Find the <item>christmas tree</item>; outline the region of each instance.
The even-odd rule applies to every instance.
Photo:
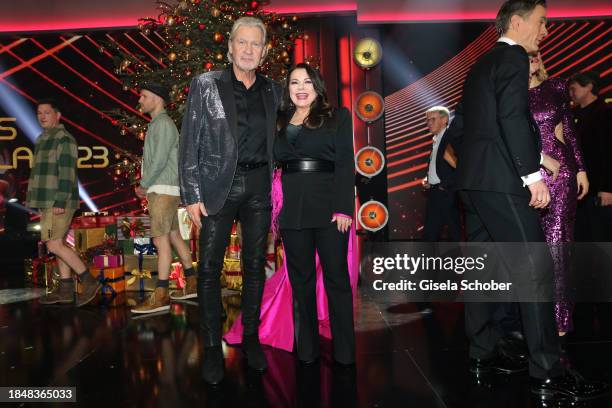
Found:
[[[150,82],[162,83],[170,89],[171,100],[166,107],[168,113],[180,128],[184,106],[192,78],[206,71],[223,69],[229,64],[226,57],[229,35],[234,21],[243,16],[253,16],[261,19],[267,27],[268,55],[260,70],[264,75],[279,80],[285,76],[291,63],[291,53],[295,40],[302,36],[296,25],[297,17],[280,16],[266,12],[261,8],[267,4],[260,1],[229,0],[225,1],[181,0],[174,4],[158,1],[159,16],[155,18],[144,18],[140,20],[139,29],[152,45],[142,53],[132,53],[118,43],[110,42],[105,45],[115,51],[116,67],[115,72],[122,78],[124,91],[138,90],[141,85]],[[147,123],[141,118],[118,109],[111,112],[122,134],[132,134],[143,141]],[[133,183],[139,172],[139,156],[131,152],[120,152],[115,156],[118,161],[114,166],[115,176],[124,175]]]

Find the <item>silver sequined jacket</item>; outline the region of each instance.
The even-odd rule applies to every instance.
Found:
[[[181,129],[179,153],[179,174],[182,203],[186,205],[202,202],[210,215],[214,215],[222,208],[230,190],[237,164],[237,117],[230,67],[224,70],[208,72],[200,75],[192,80]],[[270,176],[273,169],[273,146],[276,124],[276,116],[282,93],[280,85],[268,78],[262,77],[265,82],[263,90],[267,127],[267,146]]]

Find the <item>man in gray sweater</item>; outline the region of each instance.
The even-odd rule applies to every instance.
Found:
[[[139,103],[143,111],[151,116],[152,120],[149,124],[146,134],[140,184],[135,190],[138,197],[142,198],[146,196],[151,220],[151,235],[158,252],[158,280],[156,289],[146,300],[132,309],[132,313],[145,314],[169,310],[171,299],[185,299],[197,297],[197,279],[192,264],[190,250],[180,236],[177,210],[180,200],[180,194],[178,174],[178,155],[179,133],[173,121],[166,112],[164,107],[169,98],[168,89],[160,84],[150,83],[141,89]],[[171,245],[175,248],[183,265],[187,284],[184,289],[168,293],[169,279],[172,256]]]

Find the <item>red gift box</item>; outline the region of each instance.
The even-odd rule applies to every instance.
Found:
[[[112,225],[116,224],[116,216],[109,216],[108,213],[83,213],[83,216],[75,217],[71,225],[72,229],[83,228],[95,228],[104,227],[108,225]]]

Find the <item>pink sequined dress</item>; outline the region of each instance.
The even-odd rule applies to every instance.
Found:
[[[553,184],[551,176],[542,169],[542,175],[551,193],[551,201],[548,207],[541,212],[541,221],[544,232],[552,253],[555,272],[555,283],[557,299],[555,310],[558,330],[565,332],[572,330],[572,316],[573,304],[568,298],[569,287],[568,283],[569,249],[568,243],[573,241],[574,233],[574,223],[577,201],[577,172],[585,170],[582,154],[578,144],[568,100],[566,81],[560,78],[550,78],[538,86],[529,90],[529,105],[534,118],[540,129],[542,145],[542,152],[556,159],[560,164],[559,175]],[[561,122],[563,127],[563,143],[555,137],[555,128]]]

